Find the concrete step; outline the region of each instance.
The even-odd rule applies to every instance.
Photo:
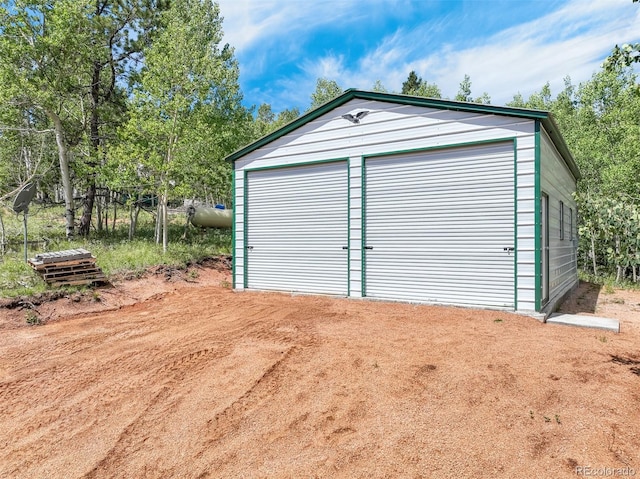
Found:
[[[611,331],[618,333],[620,332],[620,328],[619,321],[615,319],[573,314],[557,313],[553,313],[547,318],[546,322],[552,324],[557,324],[583,327],[599,329]]]

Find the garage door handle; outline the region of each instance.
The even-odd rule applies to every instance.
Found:
[[[246,246],[246,247],[249,251],[253,250],[253,246]]]
[[[348,250],[348,246],[343,246],[342,249],[344,250]]]
[[[364,249],[368,250],[372,250],[373,248],[373,246],[365,246]]]

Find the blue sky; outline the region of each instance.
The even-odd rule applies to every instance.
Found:
[[[303,111],[307,109],[318,77],[333,79],[343,88],[371,89],[378,79],[390,91],[399,92],[410,71],[414,70],[425,80],[438,85],[444,97],[453,98],[465,73],[471,76],[473,97],[488,92],[494,105],[503,105],[519,92],[526,98],[549,81],[554,95],[562,89],[564,77],[570,76],[574,85],[589,79],[615,44],[640,42],[640,5],[629,0],[260,0],[218,0],[224,20],[225,42],[233,46],[240,66],[240,80],[246,106],[270,103],[274,111],[296,107]]]

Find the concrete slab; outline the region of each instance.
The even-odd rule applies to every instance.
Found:
[[[615,319],[606,318],[591,316],[570,314],[558,313],[553,313],[547,318],[546,322],[552,324],[557,324],[583,327],[601,329],[611,331],[618,333],[620,332],[620,328],[619,321]]]

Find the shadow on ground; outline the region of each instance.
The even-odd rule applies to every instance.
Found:
[[[580,281],[578,286],[563,302],[558,309],[558,312],[563,313],[572,314],[589,313],[594,314],[596,310],[598,299],[603,285]]]

